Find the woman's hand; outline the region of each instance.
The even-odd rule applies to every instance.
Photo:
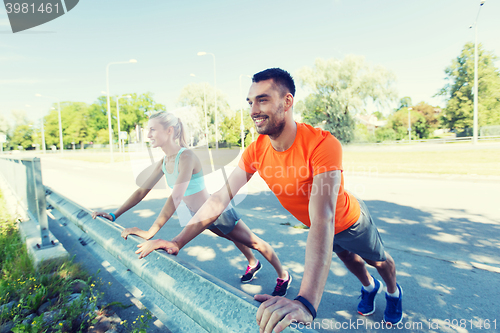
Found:
[[[98,216],[103,217],[113,222],[113,218],[109,213],[103,212],[93,212],[92,214],[92,218],[94,219]]]
[[[136,227],[133,227],[129,228],[125,228],[121,233],[121,237],[124,237],[122,238],[127,239],[128,235],[132,234],[139,235],[140,237],[139,233],[144,230],[142,230]]]

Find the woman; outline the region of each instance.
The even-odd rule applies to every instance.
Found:
[[[148,137],[153,148],[160,147],[165,154],[164,158],[156,164],[153,172],[142,188],[135,191],[129,199],[114,213],[94,212],[92,217],[101,216],[113,221],[141,201],[160,179],[165,175],[168,184],[173,190],[171,194],[154,223],[147,232],[136,227],[123,229],[121,236],[126,240],[128,235],[133,234],[145,239],[151,239],[171,217],[182,200],[183,200],[193,216],[209,197],[209,194],[205,187],[201,162],[193,152],[187,149],[182,121],[173,115],[165,112],[158,112],[151,116],[148,125],[149,130]],[[212,232],[233,242],[248,260],[248,265],[245,273],[241,278],[241,282],[245,283],[250,282],[262,266],[253,254],[250,248],[257,250],[264,256],[275,269],[278,275],[277,284],[272,296],[285,296],[292,278],[283,268],[274,250],[269,244],[258,237],[248,228],[234,208],[229,207],[209,228]]]

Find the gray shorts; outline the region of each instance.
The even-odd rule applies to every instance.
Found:
[[[355,253],[365,259],[376,261],[385,261],[386,259],[384,245],[379,233],[365,204],[361,199],[356,198],[360,205],[360,217],[351,227],[335,235],[333,250],[335,253],[339,253],[345,250]]]
[[[212,230],[217,229],[226,235],[232,231],[241,217],[237,211],[233,207],[224,211],[217,219],[214,223],[206,229]],[[190,210],[191,215],[194,216],[196,213]]]

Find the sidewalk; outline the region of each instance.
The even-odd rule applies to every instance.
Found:
[[[361,197],[372,212],[388,250],[396,261],[398,280],[404,291],[403,304],[405,315],[402,328],[412,332],[472,332],[481,330],[494,332],[500,330],[500,320],[497,303],[500,296],[499,276],[500,268],[500,210],[497,201],[500,196],[498,184],[452,180],[358,177],[346,176],[346,187]],[[246,195],[240,194],[235,198],[236,206],[246,224],[258,235],[273,246],[285,266],[295,278],[287,297],[292,298],[297,295],[303,272],[307,230],[293,228],[300,223],[286,212],[260,179],[252,179],[246,190]],[[56,161],[42,160],[44,183],[69,198],[91,209],[113,210],[136,189],[130,165],[125,163],[114,165],[89,165],[75,161],[65,161],[62,169]],[[338,259],[334,257],[316,322],[318,332],[348,331],[378,332],[384,329],[381,325],[385,303],[383,293],[377,297],[377,311],[371,317],[362,317],[356,313],[360,285]],[[264,267],[252,283],[241,285],[239,278],[246,266],[245,260],[232,243],[205,232],[185,247],[178,257],[197,266],[208,273],[251,295],[271,292],[276,280],[274,269],[257,254]],[[168,190],[158,190],[148,196],[146,200],[118,219],[117,223],[124,227],[136,226],[148,229],[165,202]],[[182,229],[177,215],[154,237],[170,239]],[[220,188],[222,177],[220,171],[218,176],[206,177],[209,192]],[[490,328],[485,330],[484,323],[489,323]],[[457,324],[454,330],[450,324]]]

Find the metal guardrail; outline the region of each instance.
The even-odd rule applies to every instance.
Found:
[[[250,296],[211,276],[197,268],[173,256],[155,250],[145,258],[139,259],[135,252],[139,243],[144,241],[138,237],[131,235],[125,241],[120,235],[122,230],[114,223],[102,218],[92,219],[90,211],[47,187],[47,202],[72,223],[82,230],[89,239],[95,242],[129,269],[160,294],[176,308],[175,313],[185,314],[176,319],[171,323],[184,328],[186,320],[193,321],[207,332],[230,333],[238,332],[253,333],[259,332],[255,317],[259,303]],[[289,327],[282,332],[287,333],[318,333],[307,327],[297,329]],[[166,313],[170,309],[164,309]]]
[[[418,143],[441,144],[453,143],[462,142],[472,141],[473,137],[447,137],[449,138],[432,139],[412,140],[410,141],[406,140],[390,141],[376,142],[378,143],[372,142],[357,142],[354,144],[377,145],[408,145]],[[500,136],[479,136],[477,141],[483,141],[500,140]]]
[[[40,229],[41,242],[37,246],[39,249],[54,246],[50,240],[46,210],[46,203],[45,190],[42,179],[40,158],[35,157],[27,158],[28,157],[20,158],[0,156],[0,172],[11,189],[19,204],[27,213],[29,218],[38,222]]]

